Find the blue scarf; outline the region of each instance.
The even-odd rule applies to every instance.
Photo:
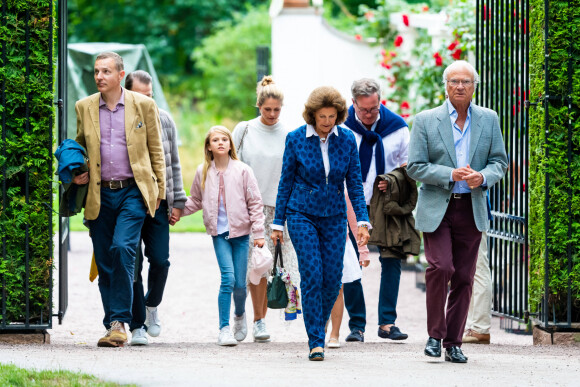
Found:
[[[380,107],[380,118],[374,131],[369,130],[356,119],[355,114],[354,106],[351,106],[348,111],[348,117],[345,124],[349,129],[363,136],[359,149],[359,155],[361,167],[362,179],[365,183],[370,166],[373,150],[373,146],[377,143],[375,158],[377,176],[385,173],[385,159],[382,138],[390,134],[403,127],[408,126],[402,117],[392,112],[381,104]]]

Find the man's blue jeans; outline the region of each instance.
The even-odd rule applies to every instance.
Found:
[[[366,319],[366,308],[363,288],[361,280],[359,279],[352,282],[343,284],[343,294],[345,306],[349,315],[349,330],[359,330],[365,333]],[[351,229],[348,228],[350,241],[346,242],[354,244],[357,257],[359,256],[356,240],[353,233]]]
[[[382,266],[378,308],[378,324],[381,325],[394,324],[397,317],[396,309],[398,296],[401,272],[401,260],[397,258],[380,258],[381,268]]]
[[[105,315],[103,321],[104,326],[108,329],[112,320],[130,324],[132,317],[133,279],[135,259],[142,227],[147,211],[137,184],[133,184],[126,188],[114,190],[107,188],[101,188],[101,200],[100,211],[97,219],[89,221],[90,230],[99,276],[98,283]]]
[[[234,301],[235,315],[240,316],[245,313],[245,305],[247,293],[246,286],[246,280],[248,260],[249,242],[249,235],[233,238],[229,238],[229,231],[216,236],[212,236],[214,248],[221,274],[221,283],[218,297],[219,325],[220,329],[229,325],[230,312],[232,293]]]
[[[140,247],[138,250],[137,258],[139,262],[137,269],[136,278],[133,284],[133,308],[132,306],[133,319],[130,325],[130,330],[144,327],[146,315],[146,306],[151,307],[156,307],[161,303],[168,274],[170,264],[169,259],[169,229],[168,208],[166,200],[162,200],[154,218],[147,216],[144,222],[141,232],[141,238],[145,246],[145,255],[148,259],[149,265],[147,291],[146,296],[144,292],[142,275],[143,261],[143,255]]]

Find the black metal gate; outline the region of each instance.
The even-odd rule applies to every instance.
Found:
[[[58,0],[58,57],[57,61],[58,71],[57,89],[58,123],[58,144],[67,138],[67,78],[68,74],[67,69],[67,0]],[[58,282],[59,296],[58,310],[57,314],[59,322],[61,325],[68,306],[68,255],[70,238],[69,231],[69,218],[60,216],[59,213],[59,233],[58,237],[59,245],[59,278]],[[59,199],[61,199],[64,191],[61,185],[59,188]]]
[[[529,35],[528,31],[529,9],[528,0],[477,0],[476,13],[476,66],[481,78],[481,82],[476,91],[476,104],[490,108],[498,113],[509,162],[508,170],[504,179],[489,191],[493,218],[489,232],[489,259],[492,272],[493,292],[493,313],[497,315],[527,322],[529,316],[528,297],[529,260],[528,251],[528,193],[526,189],[528,185],[528,108],[525,103],[529,95]]]

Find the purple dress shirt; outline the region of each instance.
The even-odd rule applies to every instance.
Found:
[[[110,110],[101,95],[99,105],[99,116],[101,140],[100,144],[101,162],[101,179],[105,181],[109,181],[113,180],[118,181],[128,179],[134,177],[130,164],[126,141],[125,130],[125,117],[124,94],[124,89],[122,89],[122,94],[114,110]]]

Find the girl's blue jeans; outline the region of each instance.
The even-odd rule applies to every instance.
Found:
[[[245,305],[247,293],[246,288],[246,279],[248,259],[249,243],[249,235],[233,238],[229,238],[229,232],[227,232],[212,237],[214,248],[221,273],[221,283],[218,298],[219,320],[219,329],[229,325],[231,300],[233,295],[235,311],[235,315],[240,316],[245,313]]]

